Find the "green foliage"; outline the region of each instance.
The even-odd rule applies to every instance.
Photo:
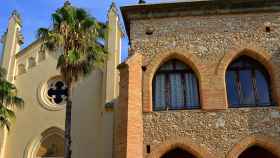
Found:
[[[98,21],[93,17],[88,14],[84,9],[74,7],[69,4],[62,7],[52,14],[52,24],[50,28],[40,28],[38,31],[38,38],[42,40],[42,49],[47,49],[59,54],[59,58],[57,63],[57,67],[60,71],[66,82],[67,83],[71,83],[77,81],[81,77],[88,75],[93,69],[99,67],[103,65],[107,58],[107,53],[103,44],[107,33],[107,26],[103,23]]]
[[[58,54],[57,69],[59,69],[61,74],[65,81],[68,88],[68,94],[66,106],[65,136],[65,147],[66,145],[65,154],[65,158],[71,158],[71,137],[70,133],[71,129],[71,110],[72,106],[71,95],[71,88],[73,83],[77,81],[82,77],[84,77],[90,73],[93,69],[99,66],[102,66],[105,61],[107,57],[107,53],[103,44],[107,30],[107,26],[89,15],[84,9],[78,8],[71,6],[67,0],[64,6],[52,14],[52,24],[50,28],[42,28],[38,30],[38,37],[42,42],[42,49],[46,49]]]
[[[73,64],[80,59],[79,51],[78,53],[74,48],[73,50],[69,50],[67,54],[68,54],[67,59],[68,62],[69,60],[69,63]]]
[[[6,73],[5,69],[1,68],[0,69],[0,127],[5,127],[9,130],[12,123],[15,118],[15,114],[13,110],[14,109],[16,108],[21,109],[24,107],[24,100],[17,96],[17,91],[16,87],[5,79]]]

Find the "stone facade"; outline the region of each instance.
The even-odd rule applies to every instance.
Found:
[[[197,110],[186,110],[145,113],[143,118],[144,126],[144,145],[151,145],[151,151],[156,150],[161,146],[161,144],[179,137],[181,139],[188,138],[193,142],[203,148],[204,148],[215,157],[224,158],[231,151],[233,147],[247,137],[253,135],[263,135],[275,138],[274,142],[280,143],[280,111],[276,108],[244,108],[240,109],[230,109],[216,112],[212,112]],[[144,153],[147,157],[150,154]]]
[[[172,17],[168,18],[148,19],[131,21],[131,45],[133,50],[138,53],[143,53],[145,57],[145,62],[148,63],[150,59],[152,59],[155,54],[162,53],[162,50],[181,48],[195,55],[201,59],[204,64],[211,64],[208,62],[218,64],[224,54],[235,48],[250,48],[266,50],[274,56],[279,56],[279,50],[280,18],[280,13],[262,13],[240,14],[213,15],[205,16]],[[152,35],[144,34],[148,28],[154,28],[154,31]],[[266,27],[270,27],[271,31],[266,33]],[[274,62],[280,62],[276,60]]]
[[[184,53],[197,59],[196,61],[192,60],[186,63],[194,68],[194,70],[199,69],[196,74],[200,80],[201,91],[205,94],[202,97],[208,106],[215,106],[219,109],[226,105],[225,101],[224,88],[220,86],[220,79],[224,80],[224,75],[220,74],[224,72],[227,66],[231,61],[242,53],[257,58],[260,56],[258,60],[267,67],[274,65],[275,69],[268,68],[271,73],[271,78],[279,78],[279,69],[280,65],[279,54],[279,42],[280,24],[279,13],[263,13],[265,14],[225,15],[216,15],[210,16],[170,18],[165,18],[149,20],[136,20],[131,22],[131,34],[132,48],[137,53],[143,53],[144,57],[144,64],[149,68],[154,59],[155,60],[167,53]],[[151,76],[149,81],[145,85],[151,87],[151,81],[154,72],[150,72],[148,68],[145,76]],[[145,35],[146,28],[155,28],[154,35]],[[211,93],[215,93],[216,99],[209,102],[207,99]],[[275,93],[279,93],[279,85],[274,85],[275,89]],[[266,32],[266,25],[269,25],[271,32]],[[148,104],[143,106],[151,106],[148,100],[144,103]],[[208,88],[210,85],[214,85],[212,90]],[[152,101],[147,95],[145,99]],[[275,100],[279,100],[277,97]],[[197,62],[192,64],[192,62]]]
[[[238,157],[241,152],[253,145],[258,145],[272,152],[280,158],[280,123],[279,110],[280,100],[279,96],[280,92],[280,38],[280,3],[272,4],[274,9],[246,8],[236,8],[229,11],[225,8],[211,9],[211,3],[208,11],[200,11],[176,10],[176,6],[186,6],[192,3],[196,6],[198,2],[180,2],[174,4],[129,6],[122,9],[131,44],[131,58],[135,58],[134,54],[141,54],[143,75],[142,86],[142,93],[137,95],[142,96],[142,102],[134,100],[143,107],[143,142],[137,142],[143,145],[143,156],[137,157],[158,158],[175,147],[183,148],[200,158],[215,158]],[[197,110],[183,110],[154,112],[152,108],[152,83],[153,77],[160,65],[173,58],[180,60],[190,66],[198,77],[199,85],[201,109]],[[240,55],[246,55],[256,60],[266,68],[271,78],[272,96],[276,106],[272,107],[233,108],[228,108],[225,80],[225,72],[229,64]],[[126,135],[118,134],[128,142],[131,138]],[[127,104],[126,107],[133,108],[128,103],[120,100],[119,104]],[[121,85],[130,83],[121,79]],[[131,123],[139,123],[132,119]],[[129,116],[130,112],[123,109]],[[125,120],[128,126],[130,120]],[[131,96],[127,95],[128,101]],[[278,7],[278,11],[273,10]]]

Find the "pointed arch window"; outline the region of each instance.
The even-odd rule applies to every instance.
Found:
[[[37,153],[36,156],[36,158],[63,158],[64,156],[64,140],[62,136],[55,134],[53,134],[43,139],[41,143]]]
[[[38,62],[40,62],[46,59],[46,52],[41,50],[38,52],[38,56],[37,59],[38,57]]]
[[[240,158],[280,158],[278,157],[271,152],[267,150],[264,148],[260,147],[256,145],[255,145],[253,146],[252,146],[247,149],[241,153],[242,154],[237,157]]]
[[[26,69],[24,64],[19,64],[18,66],[18,70],[17,74],[20,75],[26,72]]]
[[[30,57],[28,60],[28,68],[32,68],[32,67],[36,66],[36,61],[34,57]]]
[[[54,128],[50,128],[50,129],[46,131],[41,134],[42,138],[41,137],[40,143],[37,144],[36,155],[32,156],[35,158],[63,158],[64,156],[64,136],[62,132],[63,132],[58,129]]]
[[[155,75],[153,79],[153,108],[155,111],[160,110],[165,110],[172,109],[170,110],[183,109],[192,109],[199,108],[199,99],[198,82],[195,74],[192,69],[183,63],[177,60],[171,60],[162,65],[158,70]]]
[[[197,157],[192,154],[184,150],[179,148],[176,148],[168,152],[162,156],[160,157],[163,158],[174,158],[172,157],[177,158],[195,158]]]
[[[270,78],[268,73],[264,67],[261,64],[247,56],[242,56],[232,62],[227,69],[226,75],[227,93],[229,105],[231,107],[241,107],[262,106],[269,106],[273,104],[271,97],[271,93]]]

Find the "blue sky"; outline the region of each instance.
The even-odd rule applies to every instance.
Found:
[[[22,32],[25,38],[23,47],[25,47],[33,41],[35,40],[36,30],[41,27],[48,27],[51,21],[50,16],[55,10],[63,5],[64,0],[0,0],[0,36],[2,36],[5,31],[7,27],[8,20],[10,16],[12,11],[16,9],[20,13],[23,23],[23,28]],[[73,5],[86,9],[88,11],[99,20],[105,22],[106,18],[107,11],[109,7],[113,0],[70,0]],[[114,0],[118,7],[119,6],[135,4],[139,1],[137,0]],[[122,58],[124,59],[126,56],[127,48],[128,48],[127,44],[128,42],[126,38],[123,41]],[[160,0],[145,0],[148,2],[160,2]],[[0,45],[0,50],[2,50],[1,47]]]

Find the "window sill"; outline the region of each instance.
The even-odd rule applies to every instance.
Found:
[[[161,109],[153,109],[153,112],[167,111],[175,111],[188,110],[201,110],[201,107],[195,107],[191,108],[175,108]]]
[[[239,106],[235,105],[237,106],[229,106],[228,109],[244,108],[262,108],[275,107],[279,107],[276,105],[237,105]]]

